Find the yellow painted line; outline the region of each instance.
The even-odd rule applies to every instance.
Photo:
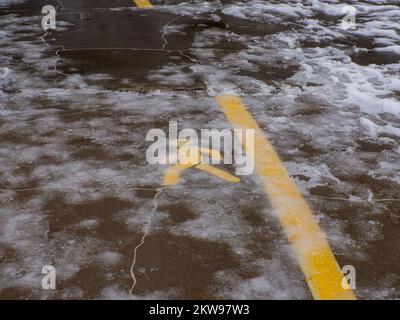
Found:
[[[207,164],[177,164],[167,169],[164,177],[163,186],[173,186],[179,183],[180,178],[182,172],[190,168],[195,168],[206,172],[216,176],[226,181],[234,183],[240,182],[240,179],[234,176],[229,173],[217,168],[211,166]]]
[[[229,173],[217,168],[207,164],[200,164],[195,167],[196,168],[202,170],[218,177],[223,180],[233,183],[237,183],[241,180],[237,177]]]
[[[294,249],[301,269],[305,276],[306,280],[314,298],[324,300],[352,300],[357,299],[351,289],[346,290],[342,286],[343,274],[331,250],[324,234],[319,227],[308,205],[297,187],[288,174],[281,160],[266,136],[238,97],[230,95],[224,95],[215,98],[222,108],[227,118],[234,128],[243,129],[253,129],[255,133],[255,170],[261,179],[265,193],[268,197],[272,207],[276,212],[291,245]]]
[[[142,8],[149,8],[153,7],[153,6],[150,1],[146,0],[133,0],[133,1],[136,5],[137,7]]]

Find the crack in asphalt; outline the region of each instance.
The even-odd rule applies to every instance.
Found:
[[[173,22],[177,20],[183,16],[178,16],[176,17],[175,17],[169,21],[161,28],[162,32],[162,33],[161,37],[163,41],[163,45],[162,46],[161,51],[164,51],[166,46],[168,45],[168,42],[166,36],[168,30],[167,30],[169,25]]]
[[[133,258],[132,263],[130,269],[130,273],[133,281],[132,286],[129,293],[130,293],[131,297],[134,297],[133,292],[134,289],[137,283],[137,281],[134,270],[136,264],[137,258],[137,252],[140,247],[144,244],[147,237],[150,231],[151,226],[154,214],[158,207],[158,196],[167,188],[163,187],[165,188],[156,188],[157,192],[154,197],[153,201],[154,205],[153,208],[150,213],[144,229],[144,233],[139,244],[134,248],[133,254]]]

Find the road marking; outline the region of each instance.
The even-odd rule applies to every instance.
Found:
[[[356,299],[353,292],[342,287],[343,274],[331,250],[324,234],[319,227],[308,205],[297,187],[288,174],[278,155],[265,135],[245,106],[241,103],[240,98],[230,95],[216,96],[217,101],[222,108],[229,122],[237,129],[253,129],[255,133],[255,169],[262,182],[264,191],[268,197],[272,207],[276,212],[290,243],[294,249],[301,268],[314,298],[320,300],[352,300]]]
[[[163,186],[172,186],[178,184],[180,179],[181,173],[186,170],[190,168],[196,168],[203,171],[207,172],[218,177],[223,180],[233,183],[240,182],[240,179],[227,172],[207,164],[200,164],[196,165],[190,164],[176,164],[169,168],[166,172],[164,177]]]
[[[190,168],[196,168],[216,176],[226,181],[234,183],[240,182],[239,178],[229,173],[218,168],[212,166],[205,162],[204,163],[203,154],[209,156],[211,160],[221,161],[222,157],[219,151],[212,149],[204,148],[200,148],[197,146],[189,144],[189,146],[185,140],[183,141],[177,141],[178,149],[178,158],[187,160],[189,163],[178,163],[172,166],[167,169],[164,177],[163,186],[172,186],[178,184],[180,179],[181,174],[186,170]],[[189,152],[190,157],[186,157]]]
[[[150,1],[146,0],[133,0],[133,1],[136,5],[137,7],[142,8],[152,8],[153,6]]]

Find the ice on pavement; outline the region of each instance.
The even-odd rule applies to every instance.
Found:
[[[4,7],[9,5],[11,4],[15,4],[20,3],[26,1],[24,0],[0,0],[0,7]]]
[[[228,299],[297,299],[311,298],[295,259],[255,177],[244,178],[244,184],[231,185],[195,170],[183,178],[179,187],[160,193],[153,215],[154,195],[162,180],[164,167],[153,167],[146,163],[144,138],[149,127],[168,128],[168,120],[179,120],[180,128],[222,128],[228,125],[212,97],[224,93],[236,93],[241,97],[276,147],[291,175],[313,208],[319,222],[340,261],[356,265],[361,274],[357,294],[360,298],[400,298],[400,282],[395,263],[397,258],[389,247],[381,255],[379,248],[385,246],[385,236],[393,242],[400,215],[398,203],[386,200],[400,199],[400,1],[352,1],[360,15],[356,31],[341,29],[342,2],[328,1],[221,1],[195,1],[159,6],[159,12],[225,23],[225,27],[197,28],[189,51],[177,55],[177,60],[150,71],[146,77],[155,87],[148,92],[108,88],[101,82],[112,79],[113,75],[65,72],[61,66],[75,61],[64,61],[51,43],[44,41],[39,18],[10,13],[3,14],[0,21],[0,259],[0,296],[21,294],[27,297],[47,298],[53,293],[40,290],[41,268],[45,263],[55,263],[62,286],[59,295],[64,298],[127,298],[131,282],[129,271],[133,250],[151,220],[148,256],[141,250],[144,267],[138,270],[138,292],[133,296],[138,299],[196,297],[212,297]],[[198,271],[205,287],[192,287],[176,278],[173,257],[163,261],[158,250],[168,250],[168,242],[184,257],[198,262]],[[166,37],[194,32],[178,19],[164,29]],[[194,86],[199,80],[206,86],[206,94],[171,91],[164,87]],[[131,79],[113,79],[119,81],[120,88],[130,88]],[[90,276],[93,272],[100,275],[96,286],[90,287]],[[72,24],[60,21],[60,33],[68,31]],[[164,285],[156,282],[158,273],[171,280]],[[269,32],[250,32],[255,23]],[[21,2],[1,0],[0,7]],[[136,11],[120,7],[115,13]],[[236,49],[223,50],[226,41]],[[225,262],[219,256],[230,253]]]

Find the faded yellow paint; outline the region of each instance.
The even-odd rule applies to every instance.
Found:
[[[234,176],[229,173],[217,168],[207,164],[200,164],[196,165],[190,164],[177,164],[167,169],[166,173],[165,173],[163,185],[166,186],[172,186],[178,184],[182,172],[192,167],[207,172],[220,178],[226,181],[234,183],[240,182],[240,179]]]
[[[229,95],[224,95],[215,98],[222,108],[227,118],[234,128],[241,129],[253,129],[255,133],[255,153],[254,157],[256,173],[260,176],[264,190],[281,223],[290,243],[295,251],[301,269],[315,299],[328,300],[352,300],[357,299],[351,289],[343,289],[342,284],[343,274],[331,250],[324,234],[319,227],[308,205],[297,187],[288,174],[278,155],[264,133],[237,96]],[[243,141],[244,147],[247,142]]]
[[[223,158],[219,151],[213,149],[201,148],[186,142],[186,140],[179,140],[175,143],[178,147],[178,160],[185,160],[185,163],[179,163],[172,166],[167,169],[164,177],[163,186],[171,186],[176,185],[179,181],[181,174],[186,170],[192,167],[206,172],[216,176],[226,181],[235,183],[240,181],[240,179],[229,173],[218,168],[212,166],[207,163],[203,163],[202,155],[206,154],[210,156],[210,160],[214,160],[221,161]]]
[[[146,0],[133,0],[133,1],[136,5],[137,7],[142,8],[149,8],[153,7],[153,6],[150,1]]]

